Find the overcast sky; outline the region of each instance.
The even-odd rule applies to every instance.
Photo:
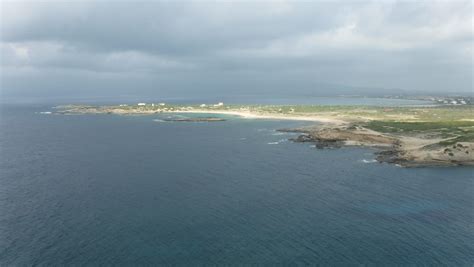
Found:
[[[58,1],[28,2],[27,1],[1,1],[1,90],[4,97],[144,96],[221,95],[259,93],[332,94],[329,84],[373,88],[373,92],[396,93],[400,90],[428,92],[471,92],[473,84],[473,7],[471,1],[343,1],[305,2],[283,1],[242,2],[178,1]]]

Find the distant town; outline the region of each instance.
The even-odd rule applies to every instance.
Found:
[[[383,98],[399,99],[418,100],[430,101],[441,105],[474,105],[474,97],[470,96],[417,96],[397,95],[384,95]]]
[[[455,106],[466,105],[474,105],[474,97],[470,96],[424,96],[402,95],[383,95],[376,98],[401,99],[410,100],[414,100],[429,101],[435,104],[442,105],[451,105]],[[165,103],[149,103],[142,102],[135,104],[138,106],[152,106],[150,107],[161,106],[164,111],[172,110],[174,109],[166,106],[170,106]],[[198,107],[205,108],[218,108],[224,106],[224,102],[219,102],[215,104],[202,104]],[[358,95],[351,96],[344,95],[341,97],[363,97]],[[121,104],[120,107],[125,107],[130,106],[127,104]],[[194,107],[182,107],[182,109],[191,109]]]

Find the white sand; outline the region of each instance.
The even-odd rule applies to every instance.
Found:
[[[303,116],[284,114],[268,114],[254,113],[247,111],[236,111],[214,110],[187,110],[183,111],[172,111],[178,113],[199,113],[214,114],[218,114],[233,115],[248,119],[267,119],[288,120],[307,121],[322,122],[334,124],[339,125],[347,123],[341,120],[325,117],[313,115],[309,116]]]

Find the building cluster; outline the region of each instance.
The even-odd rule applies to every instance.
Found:
[[[442,105],[474,105],[474,97],[470,96],[418,96],[396,95],[385,95],[384,98],[399,99],[421,100],[425,101],[429,101]]]
[[[137,106],[144,106],[149,105],[153,107],[156,105],[160,106],[164,106],[167,104],[165,103],[160,103],[156,104],[154,103],[148,104],[144,102],[139,102],[141,103],[137,103]],[[122,106],[128,106],[126,105],[119,105]]]
[[[440,104],[447,105],[470,105],[474,104],[473,98],[471,97],[441,97],[437,98],[433,98],[433,102],[434,101]]]
[[[162,102],[160,103],[151,103],[139,102],[134,105],[132,104],[131,103],[130,107],[136,107],[140,110],[151,110],[157,112],[180,111],[189,111],[194,109],[195,108],[191,106],[181,107],[174,107],[171,105],[166,105],[168,104]],[[208,107],[211,108],[219,108],[224,106],[224,102],[219,102],[215,104],[203,104],[199,105],[199,107],[204,108]],[[123,107],[127,107],[130,105],[126,104],[121,104],[118,106]],[[152,109],[149,108],[152,107]]]

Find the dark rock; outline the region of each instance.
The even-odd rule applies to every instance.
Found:
[[[343,141],[339,140],[325,140],[319,139],[315,141],[316,144],[316,148],[320,149],[331,148],[339,148],[343,146],[344,145]]]
[[[314,142],[314,140],[310,135],[302,134],[304,135],[300,135],[296,138],[292,138],[289,140],[296,142]]]
[[[385,150],[374,153],[376,154],[376,160],[380,162],[384,162],[388,163],[404,165],[407,161],[407,160],[401,157],[401,154],[402,152],[395,149],[388,149],[390,150]]]

